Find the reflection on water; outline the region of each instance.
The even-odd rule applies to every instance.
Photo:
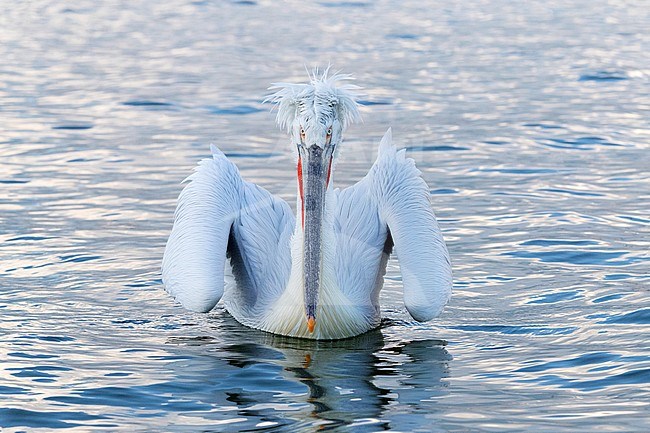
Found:
[[[65,429],[115,431],[376,431],[389,428],[401,431],[650,431],[650,379],[648,271],[648,155],[649,7],[636,1],[512,2],[321,1],[313,3],[253,1],[79,2],[72,4],[41,0],[0,7],[0,428],[10,431]],[[221,308],[206,316],[182,310],[162,291],[159,268],[181,182],[214,142],[239,166],[242,175],[295,204],[295,166],[285,140],[263,100],[270,82],[304,80],[304,67],[329,63],[360,79],[364,123],[349,129],[332,182],[343,187],[361,179],[375,158],[377,142],[388,126],[422,171],[450,251],[455,276],[454,297],[440,318],[428,324],[413,323],[403,306],[398,262],[390,261],[381,300],[384,324],[379,331],[337,343],[318,343],[272,337],[237,325]]]
[[[190,358],[179,355],[185,350],[175,351],[181,359],[167,365],[181,378],[191,372],[193,376],[202,378],[200,388],[206,389],[206,379],[210,393],[224,395],[228,409],[224,421],[240,418],[237,428],[242,429],[263,423],[268,426],[289,425],[293,428],[311,426],[332,428],[350,424],[357,431],[374,431],[391,428],[390,415],[396,408],[405,413],[416,411],[429,412],[433,410],[432,401],[445,394],[446,383],[442,379],[448,376],[448,362],[452,359],[441,340],[425,340],[406,342],[387,342],[379,329],[355,338],[330,342],[317,342],[271,335],[243,328],[231,319],[226,319],[216,337],[172,338],[167,343],[182,346],[200,347],[203,355]],[[222,337],[231,332],[236,334],[242,341],[223,345]],[[178,398],[198,399],[193,387],[186,393],[177,394]]]

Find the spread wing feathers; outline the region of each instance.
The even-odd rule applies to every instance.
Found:
[[[377,159],[367,176],[372,179],[374,194],[377,201],[381,220],[387,225],[395,246],[402,274],[405,305],[413,318],[419,321],[427,321],[439,315],[451,296],[452,280],[451,266],[448,252],[434,214],[431,208],[428,188],[413,160],[405,157],[405,149],[398,151],[391,143],[391,129],[388,130],[381,141]]]
[[[338,285],[348,298],[358,304],[371,304],[378,307],[378,296],[383,283],[383,278],[390,250],[387,226],[380,219],[377,202],[371,193],[372,187],[372,180],[367,176],[361,181],[350,187],[338,192],[336,211],[334,218],[334,231],[336,235],[336,242],[335,267]],[[368,288],[372,288],[373,292],[368,298]]]
[[[176,211],[174,223],[164,254],[162,268],[163,282],[167,291],[173,296],[186,308],[193,311],[204,312],[210,311],[222,297],[224,285],[224,266],[231,227],[239,213],[243,182],[236,167],[221,152],[213,148],[213,158],[201,160],[194,173],[185,180],[190,182],[180,194]]]
[[[246,275],[246,289],[255,290],[265,278],[271,278],[273,286],[283,278],[288,279],[287,265],[280,264],[275,274],[270,270],[283,255],[274,253],[279,245],[288,244],[286,227],[293,227],[293,216],[288,205],[257,186],[244,181],[235,165],[218,149],[211,146],[213,157],[201,160],[193,174],[186,179],[189,183],[180,194],[173,227],[163,256],[162,275],[166,290],[186,308],[193,311],[208,312],[216,305],[224,293],[224,271],[227,255],[231,256],[236,279]],[[257,293],[248,292],[244,300],[257,300]],[[277,276],[285,269],[286,276]]]
[[[255,184],[244,182],[240,214],[233,226],[231,241],[228,248],[234,277],[237,283],[224,298],[228,310],[237,317],[257,317],[266,312],[269,303],[278,299],[287,285],[291,269],[291,238],[295,222],[295,218],[288,204]]]

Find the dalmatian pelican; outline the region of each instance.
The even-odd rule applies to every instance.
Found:
[[[272,333],[295,337],[330,340],[355,336],[380,326],[379,294],[383,284],[387,261],[395,247],[402,276],[404,304],[416,321],[429,321],[439,315],[451,296],[452,274],[448,251],[430,203],[429,189],[412,159],[392,145],[390,128],[381,140],[376,161],[364,178],[346,189],[333,189],[334,168],[345,128],[360,119],[354,84],[350,84],[351,75],[310,73],[308,84],[276,83],[269,89],[275,92],[267,99],[277,105],[277,124],[289,133],[296,162],[297,194],[296,217],[286,202],[242,178],[236,166],[215,146],[211,146],[212,156],[200,162],[179,197],[173,226],[163,257],[162,276],[165,289],[188,310],[209,313],[223,297],[225,309],[241,324]],[[235,278],[224,279],[230,273]]]

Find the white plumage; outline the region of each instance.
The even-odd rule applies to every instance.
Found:
[[[327,70],[323,75],[310,77],[310,84],[280,84],[271,88],[278,91],[269,98],[279,106],[277,123],[290,132],[298,160],[297,218],[287,203],[259,187],[242,179],[235,165],[213,145],[212,158],[202,160],[179,197],[174,224],[163,258],[162,273],[166,290],[188,309],[201,312],[211,311],[222,297],[227,310],[242,324],[276,334],[317,339],[338,339],[360,334],[378,326],[380,322],[379,295],[388,258],[394,245],[397,251],[403,278],[405,306],[415,320],[426,321],[438,316],[451,296],[452,278],[448,253],[429,201],[429,190],[412,160],[392,145],[390,128],[381,141],[377,159],[367,175],[355,185],[342,190],[332,188],[328,181],[332,160],[336,158],[343,129],[360,118],[351,85],[340,84],[350,76],[328,75]],[[230,270],[235,278],[224,289],[224,275]]]

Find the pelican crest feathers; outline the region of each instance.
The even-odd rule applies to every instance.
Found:
[[[318,69],[314,69],[309,75],[310,80],[309,84],[298,84],[281,82],[272,84],[268,89],[275,92],[268,96],[264,102],[275,103],[278,109],[276,121],[280,128],[290,131],[292,123],[297,117],[303,117],[307,119],[314,117],[319,119],[323,125],[328,121],[338,116],[345,129],[352,123],[361,122],[361,117],[357,101],[358,96],[355,91],[361,88],[348,82],[355,79],[349,74],[343,74],[339,72],[330,73],[330,69],[328,66],[321,75]]]

